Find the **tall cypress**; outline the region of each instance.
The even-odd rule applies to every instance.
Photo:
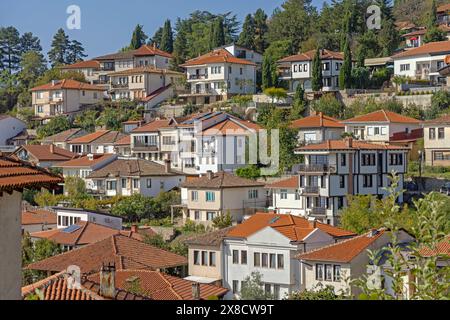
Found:
[[[131,41],[130,46],[131,49],[137,49],[141,47],[145,42],[148,37],[147,36],[144,32],[143,30],[143,26],[138,24],[135,28],[133,32]]]
[[[267,16],[263,10],[259,9],[255,12],[254,16],[255,36],[254,43],[255,47],[255,51],[262,53],[264,52],[267,47],[266,35],[268,30],[267,20]]]
[[[320,50],[319,47],[316,51],[312,64],[312,90],[315,91],[319,91],[322,89],[323,85],[322,69],[321,62],[320,54]]]
[[[164,26],[162,30],[161,41],[159,48],[164,51],[171,53],[172,53],[174,48],[172,47],[174,46],[173,39],[173,31],[172,29],[170,20],[169,19],[165,21]]]
[[[262,70],[262,89],[264,90],[266,89],[274,86],[273,75],[273,60],[271,56],[269,55],[264,55],[263,59]]]
[[[223,18],[219,16],[214,21],[212,25],[210,37],[211,42],[210,44],[210,48],[212,49],[225,45],[225,38],[224,25]]]
[[[246,48],[254,50],[255,48],[255,27],[254,20],[251,14],[248,14],[245,19],[243,26],[242,31],[239,37],[237,44]]]
[[[339,85],[341,90],[351,88],[352,82],[351,76],[352,68],[352,57],[350,47],[349,40],[347,39],[344,50],[344,59],[343,64],[340,71],[339,78]]]

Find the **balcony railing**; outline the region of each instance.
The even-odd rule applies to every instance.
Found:
[[[302,190],[302,194],[319,194],[319,187],[317,186],[305,186]]]
[[[128,88],[128,83],[113,83],[111,84],[112,88]]]
[[[313,215],[319,215],[321,216],[326,215],[326,210],[328,210],[324,207],[315,207],[311,209],[310,214]]]
[[[308,164],[310,165],[304,164],[300,164],[299,167],[299,172],[305,173],[309,172],[310,173],[320,173],[335,172],[335,167],[324,164]]]
[[[292,72],[291,69],[279,69],[279,76],[283,78],[290,78],[292,76]]]
[[[194,74],[189,76],[189,80],[193,80],[208,79],[208,74]]]

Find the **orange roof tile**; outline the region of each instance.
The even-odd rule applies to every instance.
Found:
[[[298,189],[299,187],[299,176],[297,175],[287,179],[281,180],[267,185],[264,187],[274,189],[279,188],[294,189]]]
[[[159,49],[154,46],[146,45],[144,45],[139,48],[133,51],[133,55],[136,56],[137,56],[157,55],[169,58],[173,58],[172,54],[169,53]]]
[[[423,55],[440,54],[445,54],[450,53],[450,42],[448,39],[447,41],[433,42],[427,43],[419,47],[399,53],[391,57],[394,59]]]
[[[327,246],[302,254],[301,254],[296,258],[303,260],[311,260],[324,261],[337,262],[348,263],[365,250],[373,243],[385,233],[385,229],[380,229],[376,235],[371,235],[371,232],[358,236]]]
[[[51,81],[50,83],[35,87],[29,90],[34,91],[40,91],[59,90],[63,89],[78,90],[86,90],[101,91],[105,91],[105,89],[101,87],[85,83],[70,79],[64,79],[62,80],[58,80],[54,85]]]
[[[445,114],[440,117],[435,119],[429,120],[423,122],[424,125],[444,124],[450,124],[450,114]]]
[[[22,161],[12,159],[0,156],[0,191],[13,192],[11,191],[18,190],[20,191],[24,188],[32,188],[53,187],[59,183],[63,182],[63,178],[57,175],[52,174],[46,170],[41,168],[32,166]]]
[[[343,140],[328,140],[322,143],[314,144],[307,145],[296,149],[296,151],[320,151],[327,150],[325,151],[336,150],[409,150],[409,148],[404,147],[400,146],[390,145],[385,145],[354,140],[353,139],[352,144],[350,147],[347,142],[344,138]]]
[[[105,239],[40,261],[29,265],[25,268],[32,270],[38,270],[59,272],[71,265],[76,265],[80,267],[82,273],[98,272],[104,263],[110,263],[114,262],[117,270],[130,269],[143,269],[154,270],[179,266],[188,264],[185,257],[155,247],[135,239],[121,235],[116,234]]]
[[[53,145],[23,145],[18,149],[14,152],[13,156],[18,158],[18,155],[21,150],[25,150],[34,157],[37,161],[66,161],[75,157],[77,157],[77,154],[71,152],[65,149],[63,149]]]
[[[226,50],[222,48],[221,49],[217,49],[196,58],[194,58],[179,66],[186,67],[200,65],[216,63],[231,63],[236,64],[251,65],[256,66],[256,64],[250,61],[234,57],[231,53]]]
[[[211,179],[209,179],[208,174],[204,174],[200,177],[192,178],[184,182],[181,186],[185,188],[212,188],[216,189],[225,188],[236,188],[253,187],[264,186],[264,183],[258,181],[240,177],[236,175],[227,172],[221,171],[212,175]]]
[[[419,120],[409,117],[390,111],[381,109],[383,110],[378,110],[367,114],[361,115],[342,121],[342,123],[349,123],[370,122],[378,122],[401,123],[408,123],[419,124],[420,122]]]
[[[278,61],[279,62],[287,62],[306,61],[311,61],[313,60],[316,53],[316,50],[311,50],[304,53],[299,54],[286,57]],[[335,52],[330,50],[324,49],[320,51],[320,58],[323,59],[330,59],[343,60],[344,56],[342,52]]]
[[[228,118],[223,121],[212,126],[203,131],[203,135],[215,135],[219,134],[224,135],[238,135],[249,134],[251,130],[253,132],[256,130],[260,130],[261,128],[260,126],[249,121],[238,120],[233,118]]]
[[[293,121],[290,126],[292,128],[317,128],[324,127],[341,128],[345,127],[340,121],[334,118],[324,115],[321,111],[317,114],[311,115],[310,116]]]
[[[56,213],[47,210],[37,209],[39,210],[35,210],[31,211],[32,210],[24,211],[22,213],[21,224],[23,225],[44,224],[57,224],[57,217]]]
[[[318,222],[312,222],[302,217],[289,214],[257,213],[238,225],[227,234],[228,237],[246,238],[255,233],[267,227],[270,227],[289,238],[291,241],[300,242],[309,234],[316,229],[319,229],[327,233],[333,237],[345,237],[354,236],[355,233],[336,227]]]
[[[91,143],[96,140],[100,138],[102,136],[110,132],[110,130],[99,130],[97,131],[92,133],[73,139],[68,142],[71,144],[75,144],[79,143],[80,144]]]
[[[161,127],[165,127],[169,125],[171,121],[170,119],[163,119],[161,120],[154,120],[131,131],[131,133],[150,132],[157,132]]]
[[[130,145],[131,143],[131,136],[128,135],[119,140],[115,142],[115,145]]]
[[[421,250],[420,249],[420,254],[425,257],[446,256],[450,256],[450,235],[448,235],[433,248],[423,246]]]
[[[444,13],[448,11],[450,11],[450,3],[446,4],[444,4],[437,7],[437,12],[440,13]]]
[[[89,60],[87,61],[82,61],[69,65],[65,65],[60,67],[60,69],[82,69],[86,68],[99,69],[100,67],[100,63],[97,61],[93,60]]]
[[[58,167],[62,168],[87,167],[91,167],[97,164],[107,160],[108,159],[113,158],[117,155],[111,154],[96,154],[91,156],[93,157],[91,158],[90,159],[88,155],[84,156],[64,162],[57,165]]]

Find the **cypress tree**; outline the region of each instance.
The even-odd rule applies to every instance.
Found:
[[[138,24],[135,28],[133,32],[131,41],[130,46],[131,49],[137,49],[141,47],[145,42],[148,37],[147,36],[144,32],[143,30],[143,26],[142,26]]]
[[[352,58],[349,41],[348,42],[348,38],[344,49],[344,61],[340,71],[339,78],[339,85],[341,90],[351,88],[352,81],[351,77],[352,69]]]
[[[170,20],[166,20],[164,26],[162,30],[161,41],[159,48],[164,51],[171,53],[173,52],[173,45],[174,47],[173,38],[173,33]]]
[[[255,36],[254,43],[255,47],[255,51],[262,53],[264,52],[267,47],[266,34],[268,30],[267,20],[267,16],[263,10],[259,9],[255,12],[254,17]]]
[[[237,44],[246,48],[254,50],[255,48],[255,27],[254,20],[251,14],[248,14],[245,19],[243,26],[243,28],[238,40]]]
[[[273,87],[273,73],[272,71],[273,69],[272,64],[273,66],[273,61],[270,55],[264,55],[262,67],[262,89],[264,90],[268,88]]]
[[[312,90],[315,91],[319,91],[322,89],[323,85],[322,71],[320,55],[320,49],[318,48],[314,57],[312,64]]]
[[[224,45],[225,43],[225,36],[223,18],[221,17],[217,17],[212,24],[211,29],[210,40],[211,40],[210,44],[210,48],[213,49]]]

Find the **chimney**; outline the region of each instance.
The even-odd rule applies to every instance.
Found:
[[[345,139],[345,143],[347,147],[352,148],[353,146],[353,138],[351,137],[346,137]]]
[[[113,264],[103,265],[100,271],[100,290],[99,294],[103,297],[113,299],[115,299],[116,294],[115,281],[115,267],[114,262]]]
[[[169,159],[165,159],[164,161],[165,167],[165,171],[166,173],[170,173],[171,171],[171,160]]]
[[[316,219],[313,217],[309,217],[308,220],[309,224],[311,228],[315,229],[317,224],[316,223]]]
[[[57,80],[51,80],[51,85],[54,86],[57,84]]]
[[[90,154],[87,155],[87,157],[89,161],[93,161],[94,159],[94,155],[90,153]]]
[[[54,153],[55,149],[54,151],[54,145],[52,144],[50,144],[50,153],[54,154],[55,152]]]
[[[379,232],[377,229],[371,229],[368,234],[367,237],[370,238],[371,238],[377,235]]]
[[[134,225],[131,226],[131,232],[133,233],[137,233],[138,231],[138,226],[134,224]]]
[[[200,300],[200,284],[198,282],[194,282],[193,284],[192,282],[192,298],[195,300]]]
[[[156,42],[153,42],[153,48],[155,51],[156,47]]]
[[[207,174],[207,176],[208,180],[212,180],[214,176],[213,172],[210,170],[208,170],[206,174]]]

